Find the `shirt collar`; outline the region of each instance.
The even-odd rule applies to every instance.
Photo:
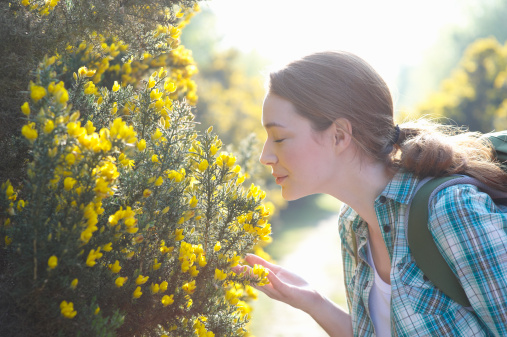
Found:
[[[418,183],[419,179],[415,177],[413,173],[400,169],[395,174],[391,181],[387,185],[381,194],[377,197],[376,202],[383,196],[384,198],[391,199],[399,203],[408,205],[412,198]]]
[[[415,177],[413,173],[400,169],[395,174],[392,179],[387,185],[381,194],[375,200],[376,205],[385,203],[388,198],[402,204],[408,205],[412,198],[419,180],[419,179]],[[343,204],[340,213],[340,217],[344,220],[352,221],[356,220],[358,215],[352,208],[345,204]]]

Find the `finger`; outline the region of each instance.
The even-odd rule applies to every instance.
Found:
[[[271,263],[256,255],[252,254],[246,254],[245,260],[251,265],[258,264],[263,266],[269,269],[275,273],[278,273],[282,268],[279,266]]]
[[[256,289],[264,293],[271,298],[281,301],[285,301],[285,293],[289,286],[277,277],[276,274],[270,271],[267,277],[270,283],[262,286],[256,285],[251,285]]]
[[[234,273],[239,274],[245,274],[249,273],[252,268],[250,266],[246,265],[238,265],[231,268],[231,269]]]
[[[278,277],[273,271],[268,269],[268,273],[267,278],[274,289],[278,290],[279,291],[285,287],[287,287],[287,284],[278,278]]]

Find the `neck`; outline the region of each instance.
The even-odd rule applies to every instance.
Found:
[[[362,219],[369,223],[377,223],[374,207],[374,201],[380,194],[391,180],[396,172],[389,168],[385,164],[374,162],[368,162],[364,161],[346,167],[338,173],[341,177],[337,177],[337,183],[329,193],[336,198],[350,206],[360,215]],[[355,160],[359,160],[357,157]]]

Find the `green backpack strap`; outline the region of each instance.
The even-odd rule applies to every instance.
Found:
[[[507,173],[507,130],[488,134],[487,133],[484,137],[488,139],[492,143],[494,148],[496,152],[496,157],[501,164],[502,162],[503,168]]]
[[[428,278],[432,281],[434,285],[448,296],[461,305],[465,307],[471,307],[470,303],[457,277],[452,271],[438,249],[434,241],[431,233],[428,227],[428,220],[429,214],[428,207],[429,199],[433,191],[444,182],[457,178],[457,176],[434,178],[425,183],[416,193],[412,200],[409,212],[407,240],[412,254],[418,266]]]

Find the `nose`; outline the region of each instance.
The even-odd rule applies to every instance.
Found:
[[[259,160],[261,164],[269,166],[273,165],[277,162],[277,158],[276,156],[270,148],[268,144],[268,141],[266,141],[263,147],[262,153],[261,154]]]

